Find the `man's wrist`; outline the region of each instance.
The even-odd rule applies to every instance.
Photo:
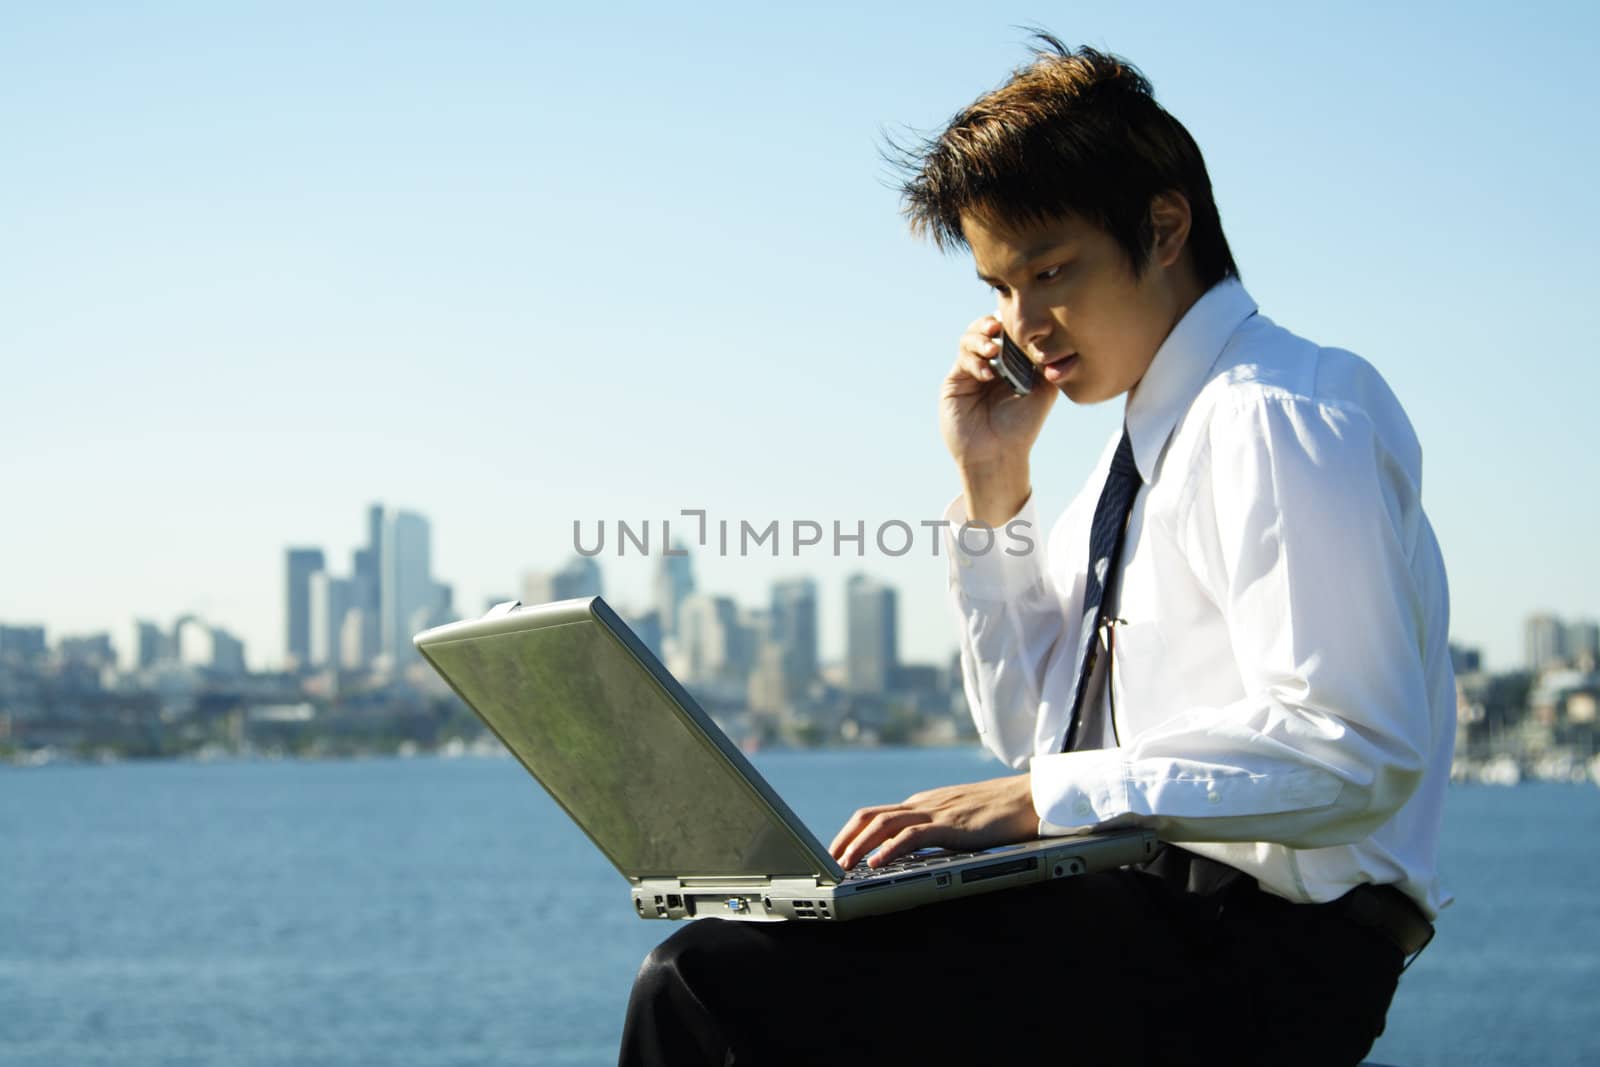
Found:
[[[1031,480],[1028,466],[1026,462],[1019,465],[1001,463],[961,467],[960,473],[964,502],[969,520],[998,528],[1014,518],[1022,509],[1031,495]]]

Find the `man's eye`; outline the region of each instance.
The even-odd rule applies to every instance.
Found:
[[[1008,289],[1005,285],[997,283],[991,283],[990,287],[997,295],[1004,296],[1008,294]]]
[[[1037,280],[1042,281],[1048,281],[1053,280],[1059,276],[1063,268],[1057,265],[1040,272],[1036,275]]]

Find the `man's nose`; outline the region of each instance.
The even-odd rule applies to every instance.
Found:
[[[1054,323],[1048,309],[1043,303],[1019,299],[1013,309],[1013,325],[1012,340],[1026,350],[1043,341],[1053,329]]]

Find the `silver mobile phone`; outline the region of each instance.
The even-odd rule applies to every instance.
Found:
[[[1038,382],[1038,371],[1034,364],[1003,331],[1001,337],[1001,351],[999,355],[988,359],[988,363],[997,375],[1009,384],[1017,395],[1027,395]]]

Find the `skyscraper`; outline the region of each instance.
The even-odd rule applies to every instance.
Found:
[[[737,606],[731,598],[694,593],[680,605],[679,632],[677,646],[681,668],[689,682],[703,686],[709,683],[743,680],[745,639]]]
[[[144,670],[173,657],[171,637],[155,623],[145,620],[134,620],[124,660],[125,665],[131,670]]]
[[[1579,620],[1565,626],[1564,635],[1565,654],[1572,666],[1584,670],[1593,670],[1600,665],[1600,625],[1592,620]]]
[[[416,655],[410,638],[437,613],[439,594],[431,575],[431,531],[427,519],[413,511],[397,510],[387,514],[383,523],[380,550],[380,605],[383,647],[395,669],[408,665]]]
[[[324,570],[324,555],[320,548],[289,548],[286,553],[286,648],[287,666],[292,670],[305,668],[311,663],[310,648],[311,618],[310,585],[312,575]]]
[[[342,642],[346,618],[352,610],[352,598],[353,584],[351,580],[335,578],[324,571],[313,575],[310,586],[311,614],[310,658],[307,665],[318,668],[338,668],[342,666]]]
[[[561,600],[602,595],[602,576],[598,565],[591,557],[575,556],[559,570],[552,572],[534,571],[526,572],[523,577],[521,602],[529,605]]]
[[[864,575],[856,574],[847,581],[847,687],[852,693],[885,693],[893,683],[898,665],[897,614],[897,596],[895,590]]]
[[[660,558],[655,579],[655,601],[660,620],[663,638],[677,638],[679,631],[681,607],[684,600],[694,592],[695,585],[690,557],[686,554],[680,555],[669,555],[663,554]]]
[[[1541,613],[1527,617],[1524,628],[1526,666],[1536,672],[1551,666],[1557,665],[1565,659],[1564,628],[1559,618],[1549,614]]]
[[[353,646],[346,643],[356,666],[369,666],[382,650],[383,630],[381,607],[382,578],[381,573],[384,515],[382,505],[374,504],[367,508],[367,538],[365,546],[354,551],[352,563],[350,602],[352,611],[360,616],[356,632],[357,638]]]
[[[768,637],[782,649],[783,698],[787,703],[804,692],[818,670],[817,594],[815,582],[809,577],[775,582],[772,587]]]

